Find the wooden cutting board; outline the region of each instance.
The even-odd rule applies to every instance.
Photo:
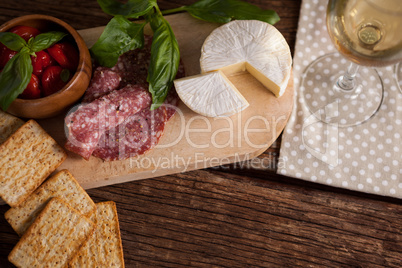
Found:
[[[292,111],[294,90],[293,85],[293,76],[289,81],[288,87],[283,97],[277,98],[248,73],[243,73],[229,77],[232,82],[249,102],[250,106],[240,113],[229,118],[208,118],[194,113],[181,102],[179,110],[166,126],[164,135],[156,148],[141,156],[121,161],[106,162],[94,157],[87,161],[76,155],[69,152],[67,160],[57,169],[68,169],[84,188],[88,189],[113,184],[199,169],[251,159],[265,151],[277,138],[285,126]],[[166,16],[175,34],[179,44],[182,59],[188,76],[200,73],[199,61],[201,48],[206,37],[219,25],[194,19],[186,13]],[[62,146],[66,139],[62,116],[38,121]],[[89,47],[93,45],[100,35],[104,27],[99,27],[79,31]],[[145,33],[151,33],[149,27]]]

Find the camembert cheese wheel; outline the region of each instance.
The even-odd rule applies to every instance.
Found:
[[[267,23],[255,20],[235,20],[224,25],[214,30],[206,39],[202,47],[200,63],[202,73],[220,70],[226,75],[230,75],[237,72],[246,70],[266,87],[277,97],[283,96],[290,77],[292,60],[289,47],[283,35],[273,26]]]
[[[180,98],[190,109],[199,114],[210,117],[221,117],[230,116],[239,112],[249,106],[249,104],[236,88],[221,71],[216,71],[188,77],[175,80],[174,83],[176,90]]]

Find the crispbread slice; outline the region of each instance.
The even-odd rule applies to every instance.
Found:
[[[78,251],[80,246],[84,243],[93,232],[95,227],[94,223],[84,216],[61,199],[57,198],[52,198],[34,222],[28,229],[8,256],[9,261],[18,267],[66,267],[72,256]]]
[[[124,267],[124,259],[118,217],[115,203],[112,200],[107,202],[97,203],[97,210],[91,217],[97,226],[92,236],[85,242],[81,248],[69,263],[69,267]]]
[[[76,209],[85,216],[90,217],[96,209],[96,205],[88,195],[85,190],[81,187],[72,175],[68,170],[62,170],[57,173],[47,180],[31,195],[18,206],[10,209],[5,213],[5,217],[15,231],[21,236],[31,224],[39,213],[46,205],[49,200],[53,197],[58,197],[62,198],[70,205]]]
[[[18,118],[0,110],[0,144],[1,144],[5,141],[20,127],[24,124],[24,121]]]
[[[15,207],[28,197],[65,159],[67,155],[63,149],[57,144],[51,136],[47,134],[39,124],[33,120],[29,120],[7,139],[4,143],[0,145],[0,197],[12,207]]]

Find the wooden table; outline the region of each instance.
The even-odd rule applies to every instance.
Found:
[[[126,267],[339,267],[402,267],[402,200],[369,195],[310,183],[275,174],[279,155],[280,137],[264,154],[249,162],[138,181],[89,190],[89,195],[96,201],[112,200],[116,202],[120,220]],[[72,0],[66,1],[44,0],[1,0],[0,5],[0,23],[22,15],[37,13],[52,15],[64,20],[77,29],[106,25],[110,17],[102,12],[95,0]],[[286,38],[293,52],[301,0],[248,0],[261,7],[275,9],[282,19],[276,26]],[[0,217],[0,267],[12,267],[7,260],[7,256],[19,239],[3,217]],[[192,0],[177,0],[169,1],[159,0],[160,9],[168,9],[195,2]],[[1,205],[0,212],[2,216],[8,209],[8,205]]]

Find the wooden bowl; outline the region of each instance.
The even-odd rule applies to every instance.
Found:
[[[67,40],[76,46],[79,52],[79,62],[75,73],[65,87],[57,92],[49,96],[30,100],[16,98],[6,111],[19,117],[39,119],[52,117],[58,115],[79,100],[84,93],[88,86],[91,78],[92,68],[91,57],[88,48],[80,35],[68,24],[61,20],[54,17],[43,15],[35,14],[19,17],[11,20],[0,26],[0,31],[6,31],[18,25],[30,26],[38,29],[42,32],[46,32],[52,30],[65,32],[69,34]]]

